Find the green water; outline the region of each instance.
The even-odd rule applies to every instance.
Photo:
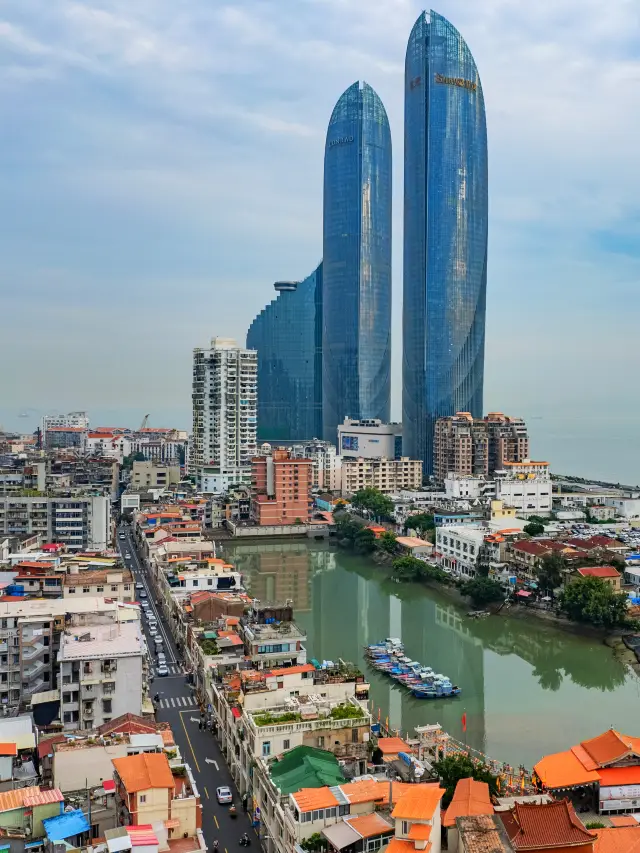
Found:
[[[228,546],[225,552],[243,574],[249,594],[264,601],[292,599],[297,623],[307,632],[308,657],[323,660],[350,659],[362,668],[370,682],[375,715],[389,716],[390,724],[405,734],[417,725],[438,722],[455,737],[464,740],[461,715],[466,711],[468,745],[502,761],[530,766],[543,755],[562,750],[612,727],[631,735],[640,736],[640,680],[600,642],[568,634],[537,621],[494,616],[481,620],[466,619],[466,609],[456,606],[434,590],[412,585],[398,585],[386,579],[386,572],[366,558],[353,557],[331,546],[299,542]],[[402,638],[408,655],[447,675],[463,689],[460,698],[433,701],[413,699],[407,691],[365,664],[362,647],[389,636]]]

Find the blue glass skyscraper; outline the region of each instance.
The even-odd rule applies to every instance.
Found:
[[[462,36],[450,22],[433,11],[420,14],[408,41],[405,68],[404,236],[403,316],[403,453],[423,460],[426,474],[433,472],[433,425],[438,417],[468,411],[477,417],[482,416],[487,265],[488,195],[487,140],[484,98],[476,64]]]
[[[278,295],[255,319],[247,332],[246,347],[258,352],[257,395],[258,439],[263,440],[294,441],[320,437],[322,429],[321,400],[322,343],[322,263],[314,272],[301,282],[278,282],[274,285]]]
[[[334,108],[327,131],[324,166],[323,255],[323,439],[335,442],[337,427],[346,417],[390,419],[391,307],[391,220],[392,164],[391,137],[387,115],[380,98],[368,84],[356,82],[344,92]]]

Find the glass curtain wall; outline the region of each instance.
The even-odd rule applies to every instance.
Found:
[[[484,99],[479,74],[471,52],[456,27],[434,11],[422,13],[413,27],[408,43],[405,66],[403,353],[403,453],[423,460],[426,475],[433,471],[433,436],[435,419],[464,411],[481,418],[483,402],[488,203],[487,136]]]
[[[255,319],[248,330],[246,348],[258,350],[258,440],[295,441],[320,437],[322,428],[321,369],[322,362],[321,341],[322,315],[322,263],[312,274],[302,281],[275,283],[279,294]]]
[[[323,255],[323,438],[336,443],[337,427],[346,417],[390,419],[391,313],[391,226],[392,156],[389,123],[382,101],[368,84],[355,82],[339,99],[332,113],[326,137],[324,168]]]

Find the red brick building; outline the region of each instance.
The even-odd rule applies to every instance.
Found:
[[[306,459],[291,458],[289,450],[284,449],[274,449],[271,456],[255,457],[251,460],[252,482],[252,517],[259,526],[276,525],[288,525],[296,523],[307,523],[311,520],[312,500],[311,496],[312,482],[312,460]]]

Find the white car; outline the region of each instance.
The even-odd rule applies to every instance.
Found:
[[[125,559],[131,559],[131,555],[130,552],[125,552]]]
[[[154,642],[156,645],[157,646],[161,646],[163,642],[162,638],[159,635],[154,637]]]
[[[157,671],[156,669],[156,674],[161,677],[165,677],[168,676],[169,672],[168,668],[165,666],[158,666]]]

